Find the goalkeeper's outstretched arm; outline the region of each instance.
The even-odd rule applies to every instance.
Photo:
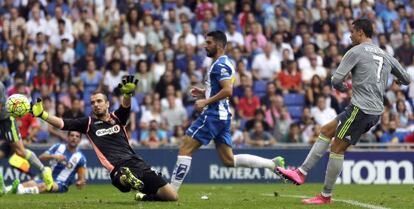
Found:
[[[65,126],[64,125],[63,119],[55,116],[49,115],[49,113],[45,111],[43,107],[43,103],[41,99],[39,97],[36,102],[37,103],[32,104],[31,107],[31,114],[32,112],[33,116],[38,117],[42,119],[50,124],[55,127],[61,129]]]

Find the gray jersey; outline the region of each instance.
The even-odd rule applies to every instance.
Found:
[[[352,76],[352,94],[351,103],[361,109],[364,113],[374,115],[380,115],[384,110],[383,97],[387,84],[389,72],[396,76],[399,82],[405,85],[409,84],[411,80],[409,75],[396,59],[385,52],[377,46],[371,43],[362,43],[350,49],[344,56],[338,68],[333,75],[332,82],[335,88],[340,87],[348,73],[351,72]]]
[[[0,120],[2,120],[8,118],[10,116],[6,109],[5,104],[6,104],[7,96],[5,87],[1,81],[0,82]]]

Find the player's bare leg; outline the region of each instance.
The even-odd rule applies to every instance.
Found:
[[[177,157],[177,161],[171,178],[171,184],[177,193],[181,185],[191,166],[192,155],[202,144],[198,141],[194,139],[193,140],[190,136],[186,135],[184,138],[182,145],[180,146],[179,153]]]
[[[21,140],[17,140],[9,145],[11,146],[11,147],[16,154],[30,162],[30,164],[34,166],[42,172],[42,177],[44,181],[47,186],[47,189],[50,190],[52,189],[54,183],[51,170],[50,167],[45,167],[38,158],[36,154],[30,150],[25,148],[22,141]]]
[[[166,185],[158,189],[157,193],[155,194],[146,194],[139,192],[137,192],[135,196],[135,200],[140,201],[177,201],[178,199],[178,194],[171,184],[166,184]]]
[[[226,144],[222,143],[216,145],[217,151],[220,158],[224,165],[228,167],[239,167],[262,168],[267,168],[273,171],[277,166],[282,167],[284,167],[284,158],[279,156],[273,159],[268,159],[261,157],[253,155],[247,154],[242,154],[234,155],[233,152],[232,148]]]
[[[327,204],[331,203],[332,190],[335,183],[338,177],[342,170],[344,158],[344,154],[347,149],[351,144],[345,140],[337,138],[332,142],[331,151],[329,157],[325,178],[323,190],[320,195],[313,198],[307,199],[302,200],[303,203],[308,204]]]
[[[330,122],[321,128],[321,132],[317,140],[312,147],[307,157],[303,163],[298,169],[294,170],[290,170],[282,168],[277,167],[277,172],[285,178],[293,182],[294,184],[299,185],[304,184],[306,176],[311,169],[315,166],[326,152],[329,147],[332,138],[335,134],[336,129],[338,125],[338,121],[335,119]]]

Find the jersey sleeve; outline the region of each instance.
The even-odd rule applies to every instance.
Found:
[[[44,152],[46,153],[50,155],[51,155],[56,152],[60,144],[58,143],[56,144],[55,144],[52,146],[47,150]]]
[[[219,63],[215,65],[212,71],[212,74],[216,77],[218,81],[227,80],[228,80],[232,79],[233,75],[232,76],[232,71],[230,67],[224,64],[220,63]]]
[[[62,129],[62,130],[73,131],[77,131],[81,133],[86,134],[86,133],[89,123],[90,118],[88,117],[81,117],[83,118],[69,119],[63,119],[64,125]]]
[[[360,58],[358,57],[357,53],[355,53],[353,49],[350,49],[344,56],[337,69],[334,73],[332,77],[331,82],[334,88],[338,90],[344,92],[347,88],[343,82],[348,73],[353,69],[358,62]]]
[[[120,106],[116,111],[115,109],[114,115],[118,118],[121,123],[121,124],[125,126],[129,118],[131,109],[130,107],[126,108],[121,105]]]
[[[391,72],[396,78],[397,76],[398,81],[403,84],[406,85],[410,84],[411,80],[411,78],[410,76],[397,60],[393,57],[389,56],[390,62],[392,67]]]
[[[336,71],[334,72],[332,80],[339,80],[342,82],[346,76],[355,66],[359,61],[359,59],[360,59],[358,55],[355,51],[351,49],[345,54]]]

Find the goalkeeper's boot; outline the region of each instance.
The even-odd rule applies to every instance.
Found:
[[[128,167],[122,167],[121,169],[121,173],[120,180],[125,183],[129,185],[135,190],[142,190],[144,186],[144,183],[140,180],[132,173]]]
[[[306,176],[297,169],[293,170],[287,169],[285,169],[281,167],[277,167],[276,170],[277,174],[278,173],[284,178],[291,181],[293,183],[297,185],[299,185],[304,184],[306,177]]]
[[[19,179],[15,179],[12,183],[12,187],[11,188],[8,192],[8,194],[17,194],[18,189],[20,182],[20,180]]]
[[[133,198],[137,201],[143,201],[143,200],[146,195],[146,194],[139,192],[138,191],[135,195],[135,198]]]
[[[5,186],[3,177],[0,173],[0,197],[4,195],[5,193]]]
[[[42,173],[42,177],[44,182],[46,186],[47,191],[51,191],[53,187],[54,182],[52,174],[52,171],[50,167],[44,167],[44,169]]]
[[[302,199],[302,203],[307,204],[317,205],[326,204],[330,204],[331,202],[331,196],[327,197],[326,197],[321,194],[320,194],[315,197],[307,199]]]

